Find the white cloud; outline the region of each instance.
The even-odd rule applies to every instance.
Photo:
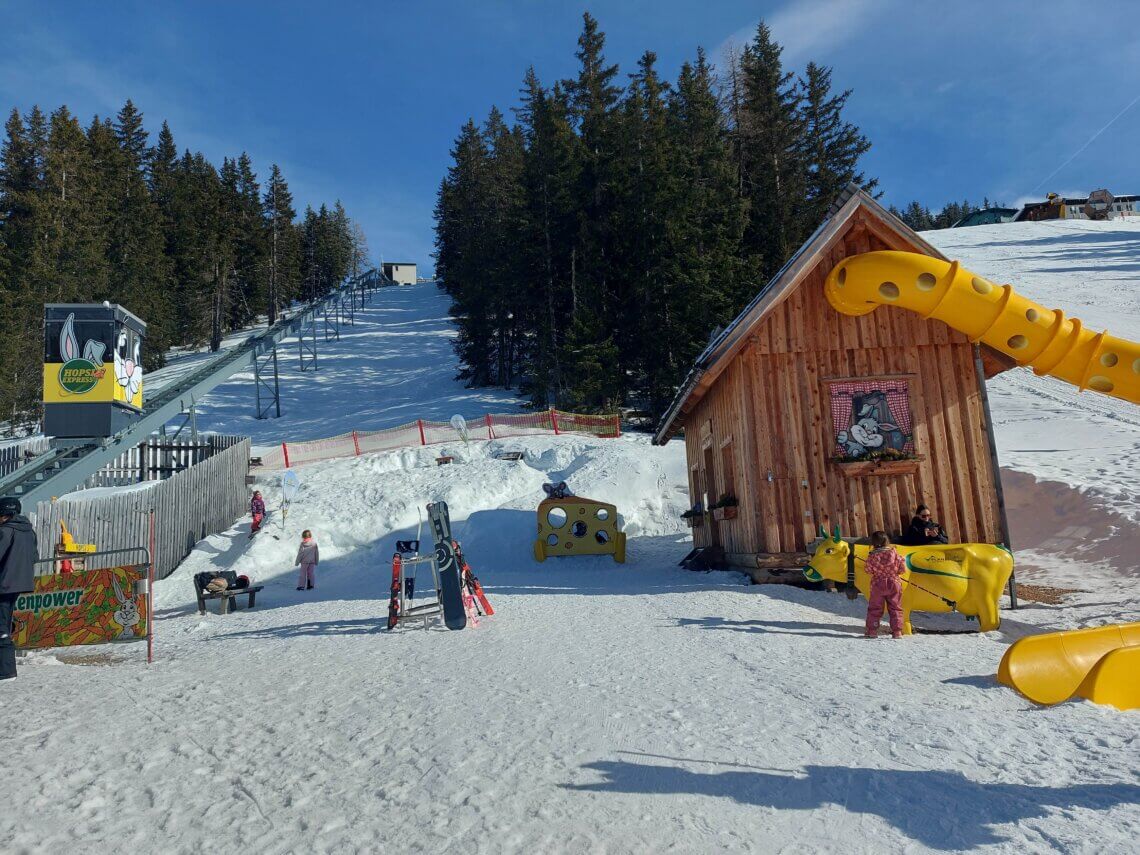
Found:
[[[876,14],[889,5],[893,0],[792,0],[764,19],[771,30],[774,38],[783,48],[782,59],[786,65],[799,65],[811,59],[827,65],[826,53],[858,37],[871,23]],[[753,22],[730,36],[719,48],[719,54],[724,57],[730,48],[739,47],[751,41],[755,34],[757,22]]]

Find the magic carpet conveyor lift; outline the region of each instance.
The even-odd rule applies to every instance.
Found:
[[[141,358],[147,325],[122,307],[111,304],[57,304],[45,306],[44,432],[53,437],[51,449],[0,480],[0,495],[18,496],[26,508],[71,491],[178,416],[191,412],[196,403],[232,375],[253,366],[258,394],[264,385],[270,398],[276,399],[276,346],[287,337],[299,336],[303,369],[308,349],[315,367],[317,317],[325,317],[327,341],[334,326],[338,337],[342,315],[349,324],[358,298],[361,306],[371,291],[388,283],[372,270],[319,300],[292,310],[270,327],[211,359],[143,401]],[[262,363],[272,359],[270,383],[261,380]],[[259,418],[265,415],[259,404]]]

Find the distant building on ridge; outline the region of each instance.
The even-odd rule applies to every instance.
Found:
[[[1057,219],[1090,219],[1084,210],[1089,201],[1089,197],[1061,197],[1051,193],[1045,201],[1026,203],[1013,220],[1017,222]],[[1105,218],[1115,218],[1135,215],[1140,205],[1140,196],[1132,195],[1114,196],[1105,213]]]
[[[952,228],[1012,222],[1020,209],[999,207],[992,207],[972,212],[953,224]]]
[[[417,267],[415,263],[409,262],[385,262],[381,265],[385,276],[398,285],[417,283]]]

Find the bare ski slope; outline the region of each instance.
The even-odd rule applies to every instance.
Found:
[[[458,463],[438,468],[433,447],[367,456],[304,467],[300,498],[283,520],[276,479],[262,481],[271,514],[266,532],[249,541],[247,520],[204,542],[158,591],[158,663],[147,668],[140,645],[38,653],[22,664],[21,678],[0,688],[0,716],[15,723],[0,784],[0,829],[5,852],[101,851],[111,846],[162,852],[958,852],[1131,852],[1140,829],[1138,716],[1079,702],[1040,710],[992,680],[1006,645],[1027,632],[1140,619],[1140,581],[1060,550],[1040,573],[1099,580],[1064,608],[1036,605],[1004,614],[1002,630],[984,635],[919,635],[900,641],[859,639],[865,604],[834,595],[746,583],[738,573],[687,573],[674,565],[689,546],[679,516],[687,503],[683,446],[653,447],[641,436],[615,440],[539,437],[447,447]],[[284,420],[266,425],[259,439],[303,438],[404,420],[414,404],[442,416],[510,403],[456,385],[439,292],[420,286],[396,292],[405,313],[372,308],[356,348],[329,352],[341,392],[319,373],[297,378]],[[416,535],[419,508],[437,498],[449,502],[454,528],[499,614],[464,632],[408,627],[382,632],[394,540]],[[580,494],[616,503],[629,538],[629,564],[599,558],[533,561],[534,512],[544,481],[565,479]],[[1032,473],[1061,477],[1053,457],[1008,445],[1037,427],[1038,393],[1007,374],[1008,397],[993,395],[1003,448]],[[235,569],[266,585],[255,611],[198,616],[189,576],[210,567]],[[322,545],[316,590],[296,592],[293,562],[300,530],[307,526]],[[1083,437],[1070,484],[1106,490],[1093,437]],[[248,389],[206,403],[226,431],[247,429]],[[961,258],[1001,281],[1020,281],[982,259],[983,229],[972,229]],[[920,628],[965,629],[953,615],[915,617]],[[1128,421],[1093,415],[1120,429],[1120,443],[1139,441]],[[438,333],[399,345],[413,321]],[[499,450],[523,450],[522,462],[495,459]],[[1078,396],[1069,411],[1075,425],[1088,396]],[[1038,287],[1063,289],[1047,276]]]

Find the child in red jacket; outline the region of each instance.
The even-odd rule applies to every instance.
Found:
[[[905,560],[890,545],[889,537],[882,531],[874,531],[871,536],[872,549],[864,567],[871,579],[871,583],[866,621],[866,637],[875,639],[885,606],[888,614],[893,639],[901,638],[903,626],[901,603],[902,587],[902,577],[906,570]]]

